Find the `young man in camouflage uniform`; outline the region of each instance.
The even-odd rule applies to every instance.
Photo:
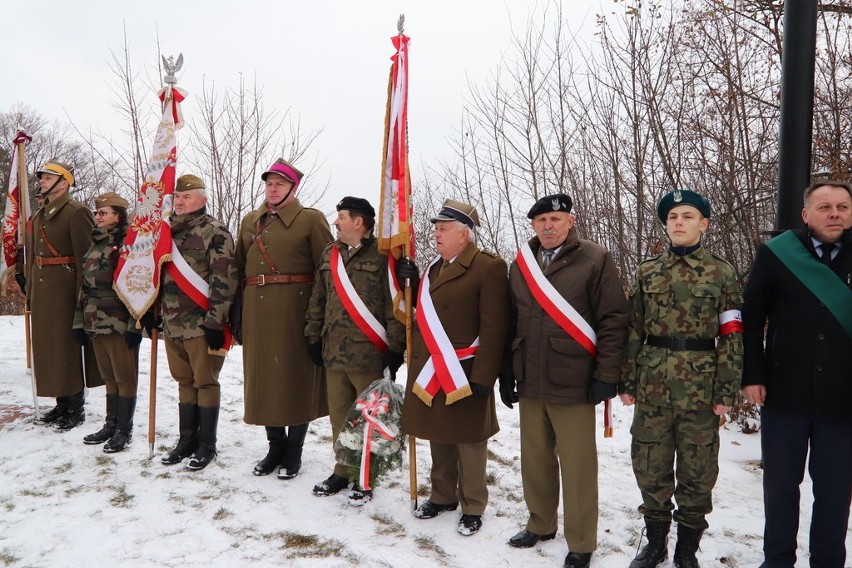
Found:
[[[387,366],[394,375],[402,363],[405,346],[405,327],[394,318],[393,302],[388,284],[388,258],[378,252],[377,239],[372,233],[375,222],[375,210],[367,200],[356,197],[345,197],[337,204],[338,216],[334,224],[339,237],[323,251],[321,265],[314,283],[307,316],[306,334],[310,356],[316,364],[325,366],[328,388],[329,411],[332,428],[332,439],[336,440],[349,410],[359,395],[368,385],[382,376],[382,369]],[[356,295],[386,332],[388,343],[380,348],[356,324],[346,307],[351,301],[338,293],[333,274],[333,255],[342,263]],[[333,495],[349,485],[347,465],[337,463],[331,476],[314,487],[313,491],[316,496]],[[350,504],[358,506],[370,500],[373,493],[355,484],[349,497]]]
[[[643,499],[642,510],[647,530],[648,542],[629,567],[650,568],[663,562],[668,556],[667,538],[672,518],[678,525],[674,563],[676,567],[698,567],[696,553],[703,531],[708,527],[705,517],[712,510],[712,491],[718,475],[719,418],[730,410],[740,385],[743,347],[740,308],[742,302],[733,267],[723,259],[708,252],[701,244],[701,237],[708,227],[711,208],[706,198],[688,189],[667,193],[658,204],[657,215],[666,228],[672,245],[665,253],[639,264],[636,282],[630,294],[631,314],[627,349],[619,392],[624,405],[636,405],[631,433],[633,470]],[[673,514],[672,496],[678,505]]]
[[[170,217],[173,240],[188,267],[209,286],[209,308],[205,311],[177,282],[168,267],[163,273],[161,308],[167,358],[171,374],[179,385],[179,440],[176,447],[160,460],[165,464],[175,464],[192,455],[186,469],[196,470],[205,468],[216,454],[216,437],[220,400],[219,373],[223,365],[227,347],[225,330],[228,316],[237,287],[237,271],[232,237],[224,224],[207,214],[205,186],[199,177],[187,173],[176,180],[174,194],[174,211]]]
[[[38,396],[56,397],[57,405],[41,417],[39,423],[52,424],[55,432],[64,432],[82,424],[85,419],[85,387],[102,386],[93,349],[88,345],[82,351],[72,332],[75,309],[82,282],[82,266],[84,254],[92,243],[91,233],[94,223],[91,212],[82,204],[70,197],[70,189],[75,183],[73,168],[69,165],[52,159],[36,172],[45,204],[33,214],[32,231],[27,234],[29,252],[27,256],[29,279],[25,282],[27,300],[32,312],[33,368]]]

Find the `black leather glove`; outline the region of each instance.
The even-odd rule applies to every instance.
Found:
[[[212,329],[204,326],[200,326],[204,333],[207,343],[211,350],[219,350],[224,346],[225,340],[225,335],[223,330]]]
[[[483,385],[478,384],[470,382],[470,386],[473,394],[473,396],[484,397],[491,395],[493,392],[493,388],[489,388]]]
[[[308,346],[308,354],[311,360],[316,366],[320,367],[324,366],[322,354],[322,341],[320,340],[319,342],[310,344]]]
[[[617,395],[617,385],[612,383],[606,383],[596,380],[592,380],[588,390],[588,401],[594,404],[597,404],[605,400],[613,398]]]
[[[405,257],[402,257],[396,261],[396,277],[401,287],[405,286],[405,281],[407,278],[412,289],[412,296],[416,298],[420,280],[419,272],[417,267],[413,260]]]
[[[72,331],[75,340],[79,345],[84,346],[89,343],[89,337],[85,330],[78,328],[74,328]]]
[[[19,287],[22,294],[26,294],[26,279],[23,274],[19,273],[14,274],[14,278]]]
[[[392,375],[398,370],[404,361],[404,356],[402,352],[391,350],[387,350],[382,356],[382,367],[388,367]]]
[[[144,314],[140,320],[141,324],[150,337],[153,330],[155,329],[160,330],[160,322],[155,314],[153,310],[149,310]]]
[[[513,410],[513,403],[518,403],[518,394],[516,390],[516,381],[514,375],[510,373],[506,373],[499,377],[499,390],[501,399],[504,405]]]
[[[141,343],[142,338],[142,334],[131,331],[127,331],[125,334],[125,341],[127,346],[132,349],[137,348]]]
[[[241,345],[243,344],[242,326],[238,323],[231,323],[231,332],[235,342]]]

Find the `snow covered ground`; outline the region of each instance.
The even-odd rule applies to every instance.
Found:
[[[518,415],[497,403],[502,431],[490,442],[489,480],[491,497],[481,532],[467,538],[456,533],[457,512],[426,521],[411,516],[407,468],[387,477],[365,508],[349,507],[345,493],[320,499],[310,493],[314,484],[330,475],[333,463],[328,418],[313,422],[306,440],[301,475],[289,481],[251,475],[251,469],[267,450],[263,429],[243,424],[241,355],[239,346],[229,355],[221,375],[222,399],[217,460],[198,473],[159,464],[160,455],[174,444],[177,434],[177,390],[168,370],[162,345],[158,357],[157,419],[155,460],[149,460],[147,438],[150,341],[143,340],[139,395],[134,440],[127,452],[105,455],[99,446],[84,446],[82,436],[98,429],[104,417],[104,389],[89,391],[86,424],[62,435],[32,423],[32,390],[24,359],[22,317],[1,317],[0,322],[0,492],[0,565],[21,567],[180,566],[454,566],[468,568],[484,566],[561,566],[567,549],[560,527],[558,538],[523,551],[510,548],[505,541],[525,524],[527,514],[521,491]],[[763,522],[759,435],[745,435],[733,427],[722,429],[721,471],[715,494],[715,508],[698,557],[704,566],[746,567],[760,565]],[[614,402],[616,436],[606,440],[599,433],[600,493],[599,547],[591,566],[624,568],[633,556],[642,522],[637,510],[639,499],[629,460],[631,409]],[[803,485],[799,567],[807,566],[806,550],[811,501],[808,480]],[[428,442],[417,443],[419,486],[427,490],[429,465]],[[50,399],[40,399],[43,411],[53,405]],[[846,545],[852,551],[852,533]]]

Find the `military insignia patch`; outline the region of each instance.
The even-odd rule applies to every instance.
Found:
[[[552,207],[554,211],[556,211],[560,210],[561,205],[558,199],[553,197],[552,202]]]
[[[680,190],[677,190],[673,192],[673,199],[675,203],[681,202],[683,198]]]

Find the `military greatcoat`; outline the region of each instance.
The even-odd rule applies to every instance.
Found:
[[[32,231],[28,233],[28,259],[27,300],[31,309],[33,361],[38,396],[54,397],[69,396],[84,390],[84,371],[80,345],[75,341],[72,330],[77,300],[82,282],[82,266],[84,254],[92,243],[91,234],[94,222],[91,212],[82,204],[70,198],[67,192],[35,211],[32,223]],[[85,386],[92,387],[103,385],[91,345],[85,347]],[[70,257],[74,260],[61,264],[39,265],[38,258],[50,259],[56,257]]]
[[[321,260],[323,249],[333,240],[326,217],[318,210],[303,207],[297,199],[276,211],[269,211],[265,204],[243,219],[236,244],[237,262],[242,278],[242,328],[243,342],[245,423],[277,427],[301,424],[328,415],[324,370],[313,365],[308,355],[304,330],[312,285],[310,281],[259,285],[245,285],[245,279],[273,273],[295,275],[313,275]],[[255,240],[259,231],[262,237],[265,256]]]
[[[430,291],[437,314],[454,348],[469,347],[476,337],[480,337],[480,345],[475,357],[461,362],[469,382],[493,389],[501,366],[509,331],[511,309],[506,265],[503,260],[479,249],[471,242],[439,276],[440,261],[433,265],[429,274],[431,282]],[[470,395],[447,406],[445,394],[440,390],[429,407],[412,392],[412,386],[430,355],[423,339],[419,326],[415,326],[405,398],[402,426],[404,431],[419,438],[450,444],[467,444],[483,442],[499,431],[493,395],[487,397]]]

